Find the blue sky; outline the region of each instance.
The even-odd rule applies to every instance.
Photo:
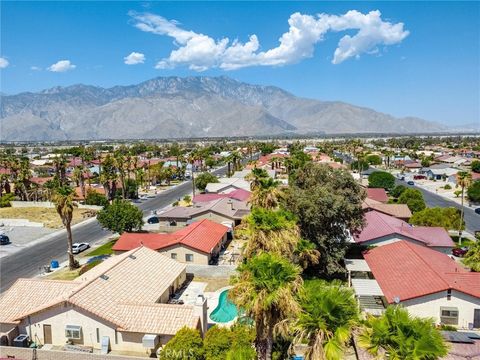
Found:
[[[392,2],[128,2],[15,2],[1,1],[1,91],[10,94],[81,83],[103,86],[134,84],[157,76],[209,76],[226,75],[245,82],[282,87],[296,95],[324,100],[339,100],[400,116],[416,116],[453,125],[480,122],[480,2]],[[278,48],[281,35],[287,34],[283,46]],[[232,42],[238,38],[237,48]],[[293,31],[288,19],[294,23]]]

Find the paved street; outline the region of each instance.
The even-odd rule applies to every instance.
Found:
[[[0,262],[0,293],[9,288],[15,280],[21,277],[31,277],[40,273],[43,266],[49,264],[53,258],[61,262],[67,260],[66,251],[67,249],[66,232],[64,232],[47,240],[27,248],[10,256],[2,258]],[[192,182],[188,181],[164,192],[137,205],[147,215],[153,210],[159,209],[192,192]],[[101,228],[97,221],[77,227],[73,230],[73,238],[75,242],[95,243],[112,233]],[[226,171],[226,166],[212,172],[217,175],[223,175]]]
[[[404,185],[408,187],[415,188],[422,192],[426,203],[428,207],[455,207],[461,209],[461,205],[455,202],[421,188],[420,187],[407,185],[405,181],[396,180],[396,183]],[[475,231],[480,231],[480,215],[476,214],[471,208],[465,207],[465,212],[464,217],[466,224],[466,230],[471,233],[474,234]]]

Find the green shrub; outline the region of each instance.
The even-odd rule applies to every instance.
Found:
[[[11,203],[10,202],[14,200],[15,196],[13,193],[9,193],[7,194],[2,194],[4,195],[0,197],[0,208],[6,207],[10,207],[11,205]]]
[[[452,189],[451,185],[447,184],[443,187],[445,190],[449,190]]]

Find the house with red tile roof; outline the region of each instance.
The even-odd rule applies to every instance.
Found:
[[[130,250],[142,245],[154,250],[158,251],[171,258],[180,262],[185,263],[207,265],[218,256],[220,251],[227,241],[228,233],[230,229],[226,226],[216,223],[207,219],[193,223],[173,233],[168,234],[150,233],[123,233],[112,248],[117,254]]]
[[[388,196],[384,188],[366,188],[367,198],[383,203],[389,202],[388,201]]]
[[[433,318],[437,324],[453,325],[462,328],[480,328],[480,273],[472,272],[462,267],[454,260],[448,256],[424,246],[418,245],[408,241],[400,241],[386,245],[374,248],[363,253],[364,258],[387,303],[391,304],[398,303],[407,309],[412,315]]]
[[[365,227],[358,233],[353,235],[353,242],[366,246],[382,246],[396,241],[405,240],[420,245],[425,246],[438,251],[450,255],[454,244],[448,233],[444,228],[440,227],[413,226],[400,219],[385,214],[375,210],[365,212],[364,218],[365,220]]]
[[[184,326],[202,331],[206,330],[206,300],[200,298],[192,305],[168,304],[169,300],[182,286],[186,279],[186,266],[146,247],[142,246],[122,254],[111,257],[72,281],[41,279],[42,278],[18,279],[0,298],[0,336],[5,336],[10,341],[13,333],[27,334],[35,343],[43,345],[50,344],[61,348],[67,343],[92,349],[101,349],[102,340],[107,336],[111,351],[128,351],[132,354],[144,355],[153,353],[170,339]],[[151,339],[152,346],[145,343],[144,339]]]

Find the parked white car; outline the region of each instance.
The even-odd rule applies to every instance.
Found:
[[[74,243],[72,246],[72,252],[73,254],[77,254],[86,250],[91,247],[90,246],[88,243]]]

